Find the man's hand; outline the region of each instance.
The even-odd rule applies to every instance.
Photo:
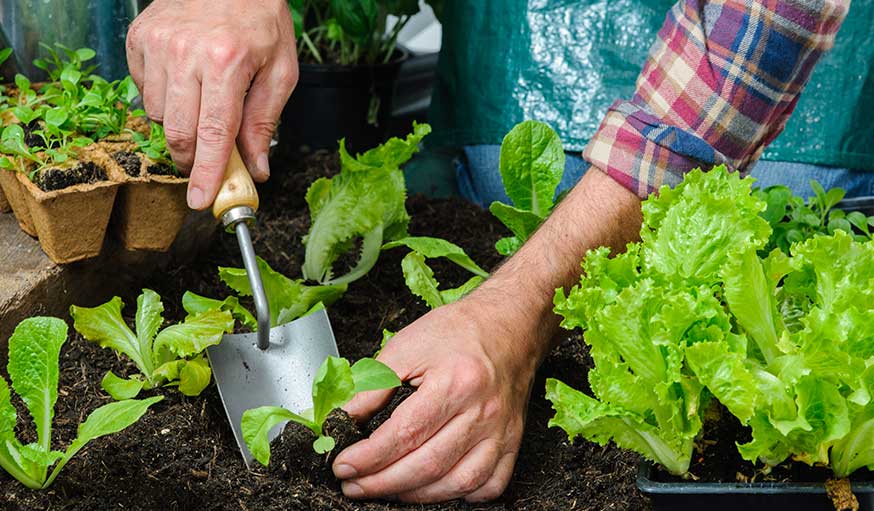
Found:
[[[511,478],[523,431],[525,411],[538,358],[523,350],[532,343],[518,337],[532,333],[498,320],[500,316],[507,317],[509,311],[499,311],[484,301],[490,292],[484,291],[455,304],[434,310],[397,334],[387,345],[378,358],[396,371],[401,379],[418,388],[371,437],[345,450],[335,459],[334,472],[343,482],[343,493],[352,498],[393,497],[409,502],[436,502],[463,497],[472,502],[495,499],[503,492]],[[391,392],[364,393],[345,408],[358,419],[367,416],[384,406]]]
[[[132,22],[127,39],[127,58],[130,71],[143,96],[146,111],[151,119],[164,125],[168,146],[177,166],[191,177],[188,193],[189,207],[205,210],[215,200],[235,139],[239,144],[242,156],[256,181],[263,182],[269,177],[268,148],[279,116],[297,81],[298,71],[292,20],[285,0],[156,0]]]
[[[510,479],[523,432],[525,411],[536,368],[547,352],[558,322],[551,308],[555,289],[578,281],[581,260],[586,250],[604,245],[620,249],[637,236],[641,222],[640,200],[601,171],[591,170],[521,250],[469,296],[456,303],[433,310],[397,334],[378,357],[406,381],[417,388],[370,437],[342,451],[332,466],[347,496],[354,498],[396,497],[403,501],[427,503],[462,498],[472,502],[494,499],[504,491]],[[366,418],[389,402],[391,391],[363,393],[345,407],[355,418]]]

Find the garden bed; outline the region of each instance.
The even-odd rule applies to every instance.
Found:
[[[171,391],[142,420],[119,434],[96,440],[68,465],[51,489],[41,492],[29,491],[5,473],[0,473],[0,506],[4,509],[220,509],[285,510],[404,509],[645,510],[650,506],[634,486],[638,456],[612,447],[601,447],[582,440],[570,446],[563,431],[546,427],[553,410],[543,397],[544,377],[556,377],[584,389],[586,369],[591,365],[578,333],[563,332],[561,343],[542,366],[529,408],[527,427],[513,480],[503,498],[494,503],[471,506],[458,502],[443,505],[406,507],[383,502],[356,503],[343,498],[338,484],[326,471],[311,471],[309,466],[282,463],[282,448],[275,451],[273,468],[246,471],[214,386],[209,387],[200,398],[188,398]],[[428,308],[406,289],[400,267],[402,253],[388,250],[366,277],[350,285],[348,293],[329,310],[341,355],[353,360],[371,355],[378,349],[382,328],[398,330],[426,312]],[[304,197],[306,189],[315,178],[338,171],[337,157],[317,154],[301,160],[290,158],[274,163],[272,168],[286,168],[285,162],[297,162],[284,179],[278,174],[263,192],[260,223],[253,232],[256,252],[278,270],[292,277],[299,276],[304,253],[301,239],[310,225]],[[82,417],[110,399],[100,387],[100,381],[107,369],[126,374],[136,371],[124,361],[75,335],[62,350],[59,398],[56,410],[55,445],[69,444]],[[489,213],[457,200],[433,200],[415,196],[408,200],[412,234],[438,236],[460,244],[486,269],[493,269],[500,261],[493,244],[507,233]],[[166,320],[181,320],[185,314],[179,303],[186,289],[214,297],[230,293],[217,278],[217,265],[239,266],[239,253],[233,236],[223,236],[194,264],[167,272],[151,280],[151,287],[165,298]],[[443,283],[457,286],[469,277],[461,269],[435,261],[434,268]],[[118,289],[127,304],[133,304],[139,289]],[[33,431],[20,431],[21,439],[32,440]]]

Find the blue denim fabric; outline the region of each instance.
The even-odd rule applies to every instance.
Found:
[[[874,171],[861,171],[790,162],[760,161],[752,171],[752,176],[758,179],[755,186],[764,187],[779,184],[787,185],[795,194],[807,197],[813,195],[808,183],[812,179],[817,180],[825,189],[840,187],[847,191],[846,198],[869,197],[874,195]],[[455,170],[461,196],[485,208],[494,201],[510,202],[504,191],[499,172],[500,146],[494,145],[464,146],[464,157],[459,160]],[[590,165],[577,154],[567,154],[565,172],[558,189],[558,193],[576,184]]]

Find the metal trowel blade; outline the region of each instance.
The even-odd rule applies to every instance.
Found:
[[[290,323],[272,328],[270,332],[270,344],[268,350],[260,350],[257,345],[257,333],[225,335],[219,345],[209,347],[207,351],[217,387],[237,442],[247,466],[251,468],[253,457],[244,443],[241,427],[241,419],[244,411],[263,406],[279,406],[299,414],[312,407],[312,381],[323,362],[330,356],[339,356],[335,340],[326,310],[321,309]],[[268,433],[271,441],[281,434],[284,424],[279,424]]]

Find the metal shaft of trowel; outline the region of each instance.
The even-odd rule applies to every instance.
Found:
[[[233,226],[241,253],[254,299],[258,325],[257,337],[258,347],[262,350],[268,349],[271,324],[269,307],[261,275],[250,234],[247,221],[237,221]],[[251,212],[251,219],[254,219],[254,212]]]

